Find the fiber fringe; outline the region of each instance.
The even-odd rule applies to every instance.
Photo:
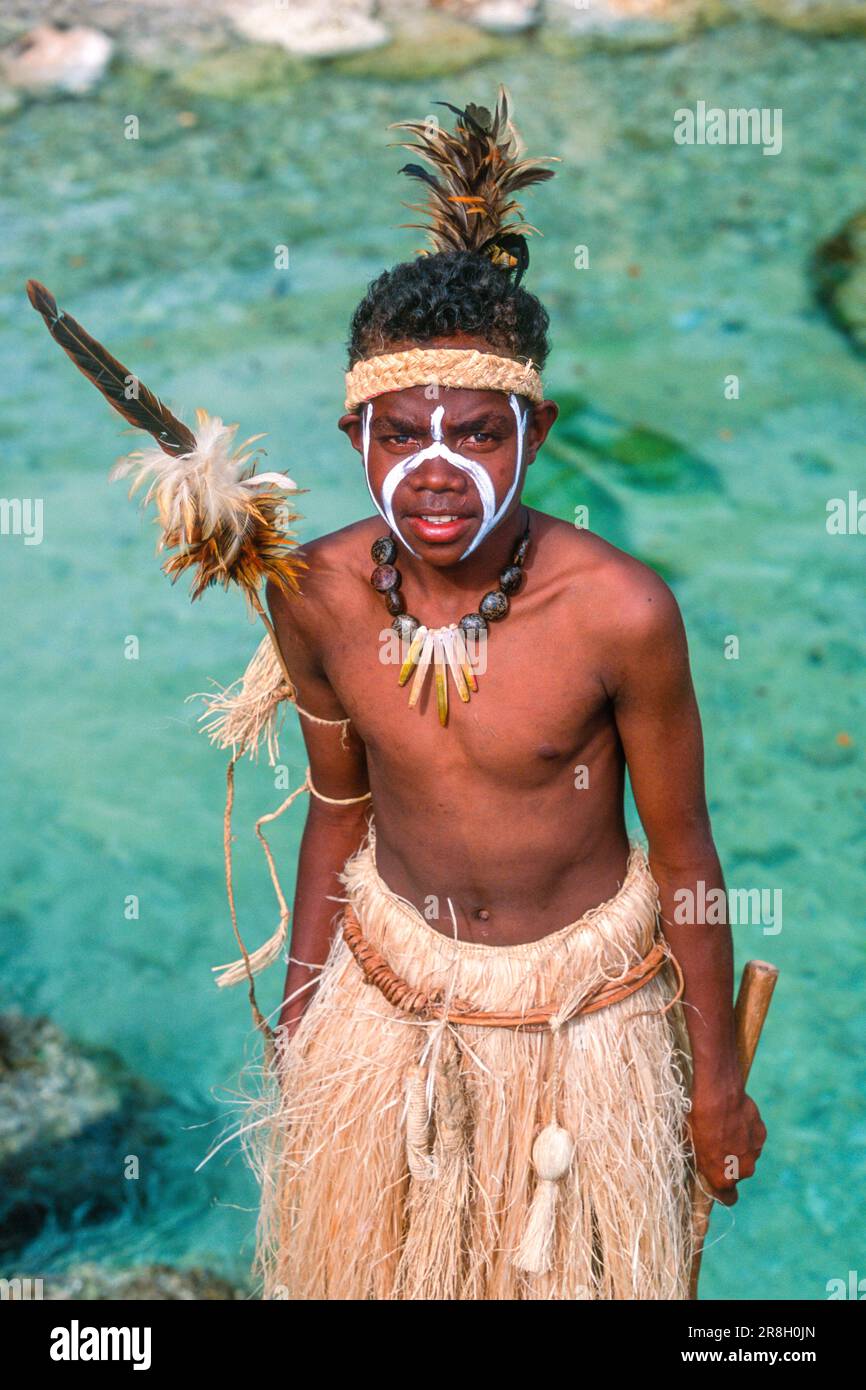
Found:
[[[263,741],[267,750],[269,763],[273,767],[279,757],[279,719],[284,701],[294,702],[297,694],[284,675],[270,636],[266,635],[261,641],[242,676],[225,688],[217,687],[216,692],[195,692],[188,700],[202,698],[206,706],[199,719],[211,742],[225,750],[230,750],[235,759],[246,755],[256,760]]]
[[[365,981],[338,929],[302,1021],[272,1068],[252,1060],[242,1071],[244,1113],[235,1135],[261,1186],[253,1271],[262,1297],[295,1300],[500,1300],[686,1299],[693,1248],[689,1196],[695,1169],[684,1120],[690,1108],[691,1058],[681,1003],[661,1013],[676,992],[671,964],[628,999],[570,1021],[561,1029],[557,1116],[576,1142],[571,1167],[558,1186],[551,1268],[540,1275],[515,1266],[536,1186],[531,1147],[551,1115],[551,1038],[549,1033],[432,1022],[402,1013]],[[519,1009],[563,998],[572,987],[618,978],[648,951],[655,933],[658,896],[643,847],[633,843],[624,883],[612,899],[539,941],[505,947],[455,941],[386,887],[375,868],[375,825],[343,869],[342,882],[366,935],[410,984],[438,987],[489,1009]]]

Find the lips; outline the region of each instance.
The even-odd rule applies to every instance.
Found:
[[[411,515],[405,518],[409,527],[417,538],[428,544],[448,544],[463,537],[470,528],[475,518],[462,516],[452,512],[438,512],[432,511],[422,514]]]

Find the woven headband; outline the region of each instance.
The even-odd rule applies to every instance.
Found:
[[[353,411],[362,403],[377,395],[418,385],[436,384],[440,386],[509,392],[524,396],[536,404],[545,399],[540,375],[531,364],[472,349],[424,349],[418,348],[374,357],[358,362],[346,375],[346,411]]]

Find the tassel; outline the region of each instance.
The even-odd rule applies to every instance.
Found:
[[[406,1148],[408,1165],[413,1178],[423,1181],[431,1179],[435,1172],[434,1160],[430,1151],[429,1118],[427,1113],[425,1096],[427,1073],[423,1065],[413,1064],[407,1072],[407,1117]]]
[[[556,1124],[549,1124],[537,1137],[533,1145],[532,1157],[539,1179],[532,1201],[528,1221],[514,1264],[527,1272],[538,1274],[547,1272],[551,1267],[558,1190],[557,1184],[569,1171],[575,1146],[571,1134]]]
[[[435,1128],[430,1152],[426,1151],[425,1067],[416,1065],[409,1070],[410,1120],[412,1141],[422,1141],[420,1172],[413,1166],[412,1175],[422,1180],[410,1183],[406,1212],[406,1233],[395,1281],[395,1296],[402,1300],[453,1301],[460,1297],[461,1261],[466,1239],[465,1225],[471,1186],[471,1169],[468,1136],[469,1107],[461,1074],[461,1056],[452,1032],[447,1026],[443,1033],[434,1084],[435,1102]],[[418,1148],[410,1152],[410,1167],[420,1158]],[[413,1123],[412,1099],[418,1102]]]
[[[443,1036],[443,1053],[435,1084],[436,1098],[437,1129],[442,1150],[445,1155],[459,1155],[466,1147],[467,1106],[462,1084],[460,1055],[451,1033],[447,1031]]]
[[[216,982],[219,987],[231,987],[248,980],[250,975],[258,974],[279,958],[285,946],[287,938],[288,918],[281,921],[273,935],[264,943],[248,956],[248,963],[241,959],[232,963],[211,967],[213,972],[220,972]]]
[[[559,1021],[551,1019],[555,1057],[552,1080],[552,1116],[550,1122],[535,1139],[532,1150],[532,1159],[538,1179],[525,1229],[517,1252],[512,1262],[516,1267],[532,1274],[543,1274],[550,1270],[553,1260],[558,1190],[558,1184],[569,1172],[575,1148],[574,1138],[557,1123],[557,1093],[559,1074]]]

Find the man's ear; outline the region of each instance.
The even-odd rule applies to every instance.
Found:
[[[362,422],[360,412],[355,411],[343,415],[338,422],[338,428],[347,435],[352,445],[358,452],[362,452]]]
[[[530,408],[530,414],[526,434],[526,447],[527,466],[533,462],[537,453],[542,446],[559,412],[559,408],[553,400],[546,400]]]

